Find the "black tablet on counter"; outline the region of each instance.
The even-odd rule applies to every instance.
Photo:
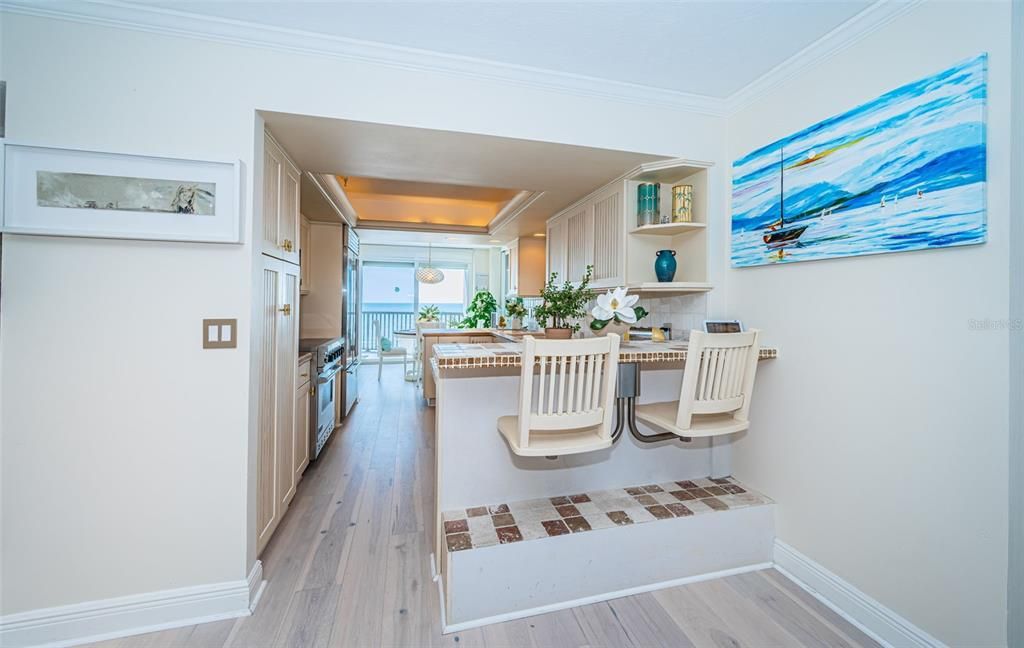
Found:
[[[737,333],[744,331],[742,323],[738,320],[704,320],[704,331],[707,333]]]

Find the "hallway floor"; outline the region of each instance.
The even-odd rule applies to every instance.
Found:
[[[317,462],[308,468],[292,505],[262,557],[267,585],[254,615],[92,644],[108,648],[334,646],[751,646],[878,646],[875,642],[776,571],[766,570],[657,591],[446,635],[441,635],[438,591],[430,576],[430,527],[433,508],[433,410],[424,406],[414,384],[403,381],[401,366],[387,365],[378,384],[376,365],[362,368],[361,401]]]

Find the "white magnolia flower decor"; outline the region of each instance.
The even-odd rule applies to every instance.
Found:
[[[594,320],[605,323],[613,319],[620,322],[630,324],[636,323],[638,319],[637,313],[633,307],[639,299],[639,295],[627,295],[627,290],[620,287],[597,296],[597,305],[591,311]]]

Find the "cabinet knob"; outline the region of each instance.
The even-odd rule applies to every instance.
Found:
[[[290,252],[293,251],[293,244],[291,240],[285,239],[282,243],[281,247],[286,251]]]
[[[291,313],[291,305],[289,304],[285,304],[282,308],[278,309],[281,312],[286,316],[289,316]]]

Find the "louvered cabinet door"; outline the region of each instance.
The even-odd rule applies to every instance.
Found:
[[[614,287],[624,283],[624,261],[623,196],[621,188],[614,188],[595,199],[593,209],[593,263],[594,269],[593,278],[595,287]]]
[[[276,470],[278,441],[277,436],[277,367],[278,357],[277,353],[281,279],[281,262],[265,256],[261,285],[262,311],[256,329],[259,334],[259,379],[257,485],[257,551],[261,551],[271,536],[281,517],[277,495],[277,474]]]
[[[585,204],[568,215],[566,222],[567,251],[566,258],[566,278],[572,282],[579,282],[585,273],[587,266],[593,263],[593,211],[590,204]]]
[[[559,280],[564,280],[566,276],[566,223],[564,219],[548,225],[547,232],[547,274],[549,277],[551,273],[557,273]],[[544,280],[546,284],[547,276]]]
[[[281,201],[281,180],[283,165],[283,154],[274,141],[268,137],[264,138],[262,209],[262,253],[279,258],[282,252],[280,241],[279,216]]]
[[[277,444],[275,468],[276,474],[276,496],[279,510],[283,513],[294,496],[296,487],[293,458],[294,452],[294,413],[296,381],[296,369],[298,322],[299,267],[282,262],[280,274],[280,298],[282,305],[278,310],[276,360],[276,408]]]
[[[300,172],[286,159],[282,167],[280,207],[278,215],[278,226],[281,251],[279,257],[294,264],[299,264],[300,232]]]

